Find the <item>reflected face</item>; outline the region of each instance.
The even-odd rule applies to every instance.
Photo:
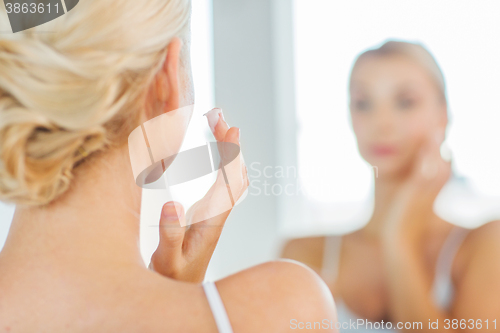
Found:
[[[430,136],[440,132],[443,136],[447,124],[446,107],[442,101],[437,85],[428,72],[417,63],[402,55],[366,55],[358,61],[352,72],[350,90],[350,109],[353,129],[356,136],[359,150],[362,157],[373,166],[378,168],[379,177],[401,175],[409,171],[424,141]]]

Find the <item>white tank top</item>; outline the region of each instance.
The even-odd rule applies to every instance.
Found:
[[[451,231],[444,243],[438,257],[432,291],[432,296],[435,303],[440,309],[448,309],[451,304],[454,291],[451,274],[453,261],[462,243],[470,230],[455,226]],[[337,310],[339,332],[345,332],[354,331],[360,333],[368,333],[399,332],[395,327],[389,328],[394,324],[369,322],[353,313],[340,298],[336,297],[335,302]],[[323,278],[328,281],[335,281],[337,277],[339,264],[341,244],[341,236],[335,235],[326,237],[324,247],[323,264],[321,274]],[[359,319],[360,325],[357,325]]]

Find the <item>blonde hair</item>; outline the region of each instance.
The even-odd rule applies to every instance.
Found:
[[[353,69],[359,61],[369,55],[383,56],[388,55],[402,55],[414,61],[427,71],[435,82],[439,91],[443,103],[447,104],[446,87],[444,76],[437,62],[430,52],[421,44],[402,41],[391,41],[393,40],[385,42],[380,48],[371,49],[360,54],[353,65]]]
[[[189,0],[80,0],[79,4],[65,15],[45,24],[19,33],[0,35],[0,200],[17,204],[34,205],[44,205],[54,200],[68,189],[73,175],[73,170],[87,155],[126,143],[128,135],[138,124],[140,111],[143,107],[148,88],[161,67],[166,56],[167,46],[174,37],[188,37],[191,5]],[[0,5],[0,31],[10,31],[6,11]]]

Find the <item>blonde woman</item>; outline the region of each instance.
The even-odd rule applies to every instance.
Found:
[[[488,327],[494,330],[500,315],[500,282],[500,222],[492,222],[474,230],[461,228],[439,218],[433,211],[433,204],[437,195],[451,176],[450,165],[441,158],[440,146],[444,139],[448,120],[444,78],[438,65],[429,52],[421,45],[390,40],[379,48],[366,51],[357,58],[350,77],[350,114],[360,153],[367,162],[378,168],[378,176],[375,180],[374,211],[369,223],[358,231],[342,236],[313,237],[290,240],[284,248],[283,256],[304,262],[323,276],[334,296],[338,311],[338,321],[344,331],[352,330],[351,322],[361,323],[354,332],[380,332],[399,329],[422,332],[453,332],[463,329],[472,333]]]
[[[142,189],[135,184],[126,141],[132,130],[150,119],[193,103],[189,53],[190,0],[82,0],[71,12],[43,26],[54,33],[38,33],[39,27],[15,34],[1,34],[0,39],[0,200],[17,204],[10,232],[0,256],[0,332],[156,332],[288,332],[292,318],[302,322],[335,321],[334,304],[327,288],[312,270],[294,262],[281,261],[266,263],[235,274],[215,282],[202,284],[206,269],[229,212],[196,224],[188,229],[178,227],[185,213],[176,214],[172,202],[162,208],[160,243],[152,258],[152,270],[145,266],[139,251],[139,220]],[[217,141],[239,144],[239,131],[213,112],[209,114]],[[228,169],[228,176],[238,184],[235,195],[242,194],[248,184],[242,160],[236,166]],[[0,23],[2,31],[9,30],[7,15],[2,8]]]

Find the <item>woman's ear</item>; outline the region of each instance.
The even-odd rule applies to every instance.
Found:
[[[176,36],[167,47],[167,56],[163,66],[159,73],[162,77],[163,86],[157,87],[160,89],[166,109],[162,112],[166,112],[178,109],[180,106],[180,89],[181,83],[180,81],[181,51],[183,44],[181,40]]]
[[[167,47],[167,54],[163,65],[156,75],[150,88],[150,92],[147,99],[148,107],[146,107],[146,117],[148,120],[167,112],[175,110],[180,107],[180,99],[181,101],[180,90],[181,83],[180,81],[181,51],[183,44],[181,40],[176,37],[170,43]]]

